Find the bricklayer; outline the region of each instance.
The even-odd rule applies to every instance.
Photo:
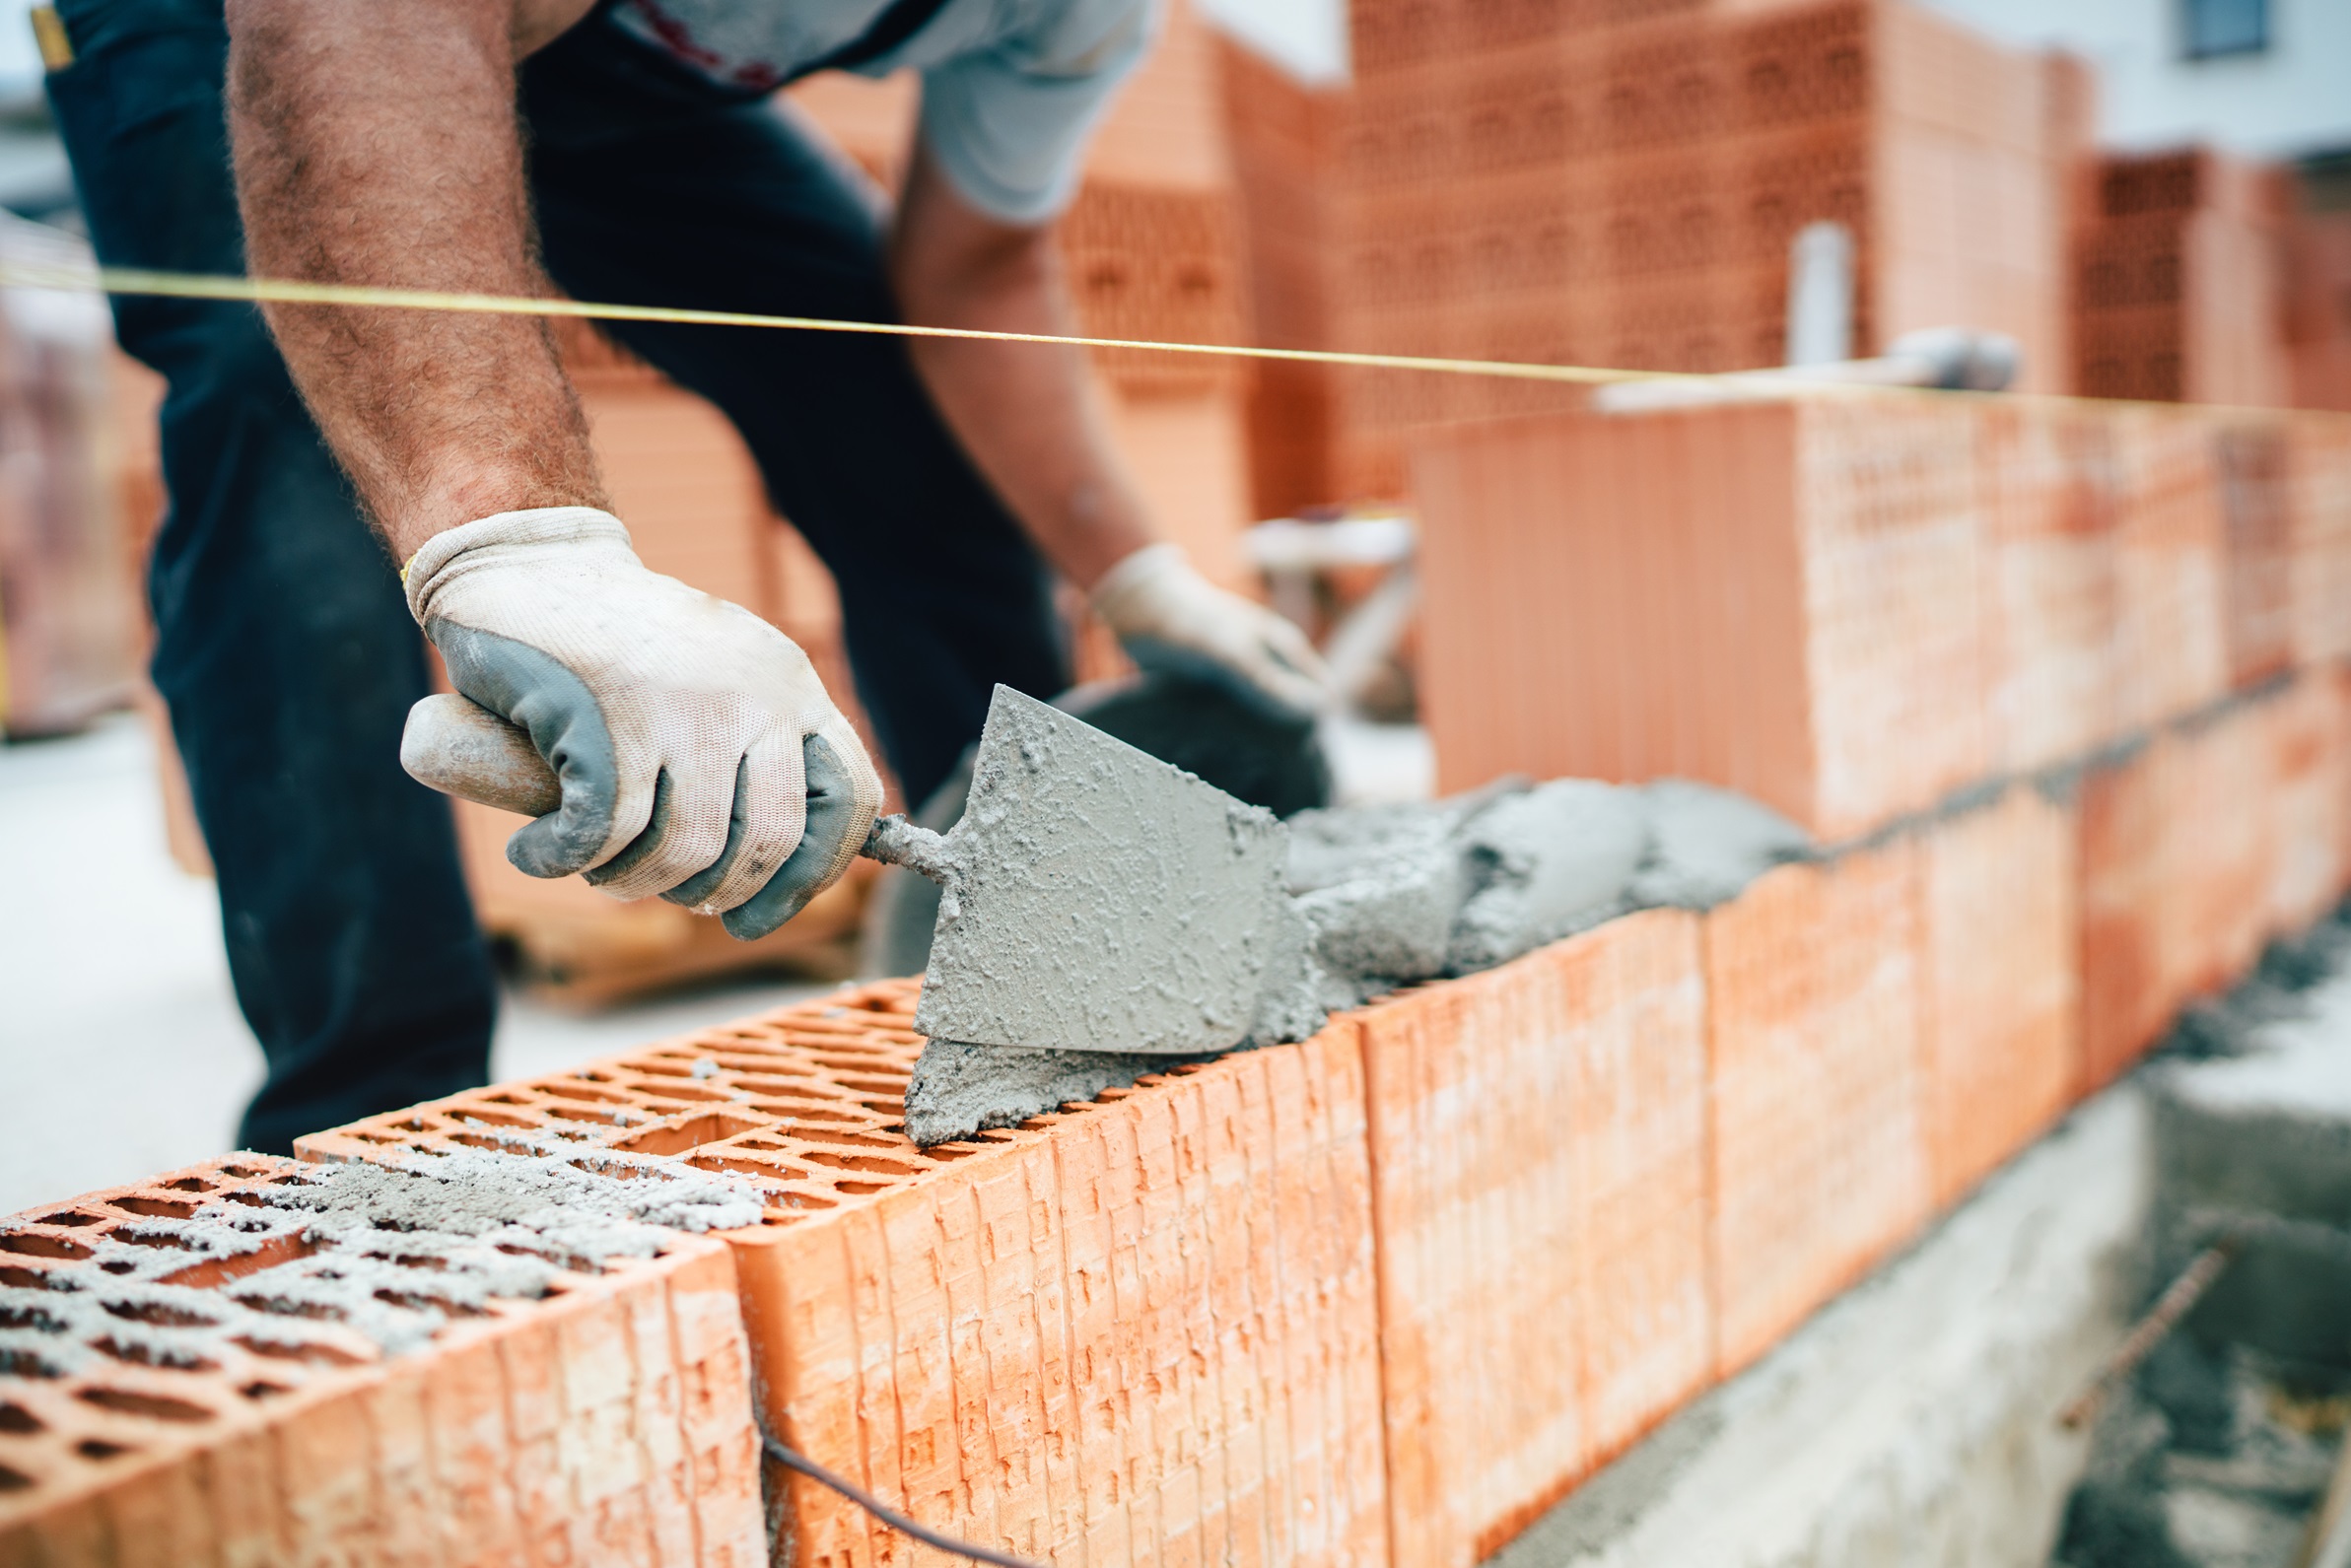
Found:
[[[392,1357],[328,1313],[240,1291],[255,1275],[310,1250],[301,1226],[281,1227],[248,1252],[211,1250],[183,1224],[208,1204],[259,1203],[254,1193],[294,1179],[294,1162],[236,1155],[0,1221],[0,1562],[97,1568],[130,1564],[597,1562],[749,1565],[764,1559],[748,1363],[729,1251],[717,1241],[678,1234],[655,1260],[613,1260],[599,1272],[563,1272],[544,1298],[461,1306],[440,1297],[425,1258],[399,1301],[442,1306],[452,1318],[421,1351]],[[96,1296],[122,1329],[83,1339],[41,1303]],[[114,1277],[132,1248],[186,1252],[188,1264],[130,1286]]]
[[[1359,1056],[1351,1029],[1176,1073],[1026,1125],[921,1151],[899,1130],[900,1097],[921,1042],[910,1030],[913,985],[894,982],[553,1075],[459,1096],[303,1141],[309,1158],[371,1158],[396,1148],[611,1146],[736,1174],[767,1194],[766,1224],[731,1236],[769,1420],[783,1439],[939,1528],[1014,1551],[1065,1561],[1204,1560],[1353,1564],[1386,1554],[1369,1202]],[[905,1561],[908,1545],[828,1492],[790,1482],[782,1547],[802,1564]]]

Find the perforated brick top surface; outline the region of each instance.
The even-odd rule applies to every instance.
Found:
[[[225,1256],[191,1240],[184,1225],[205,1205],[242,1198],[300,1169],[293,1162],[239,1155],[0,1220],[0,1525],[45,1497],[219,1427],[247,1423],[261,1406],[382,1355],[373,1341],[333,1322],[289,1318],[275,1322],[234,1300],[236,1280],[299,1256],[306,1248],[297,1232],[262,1236],[250,1252]],[[90,1296],[118,1329],[94,1334],[62,1317],[64,1304]],[[225,1336],[215,1331],[233,1316],[252,1319]],[[182,1266],[157,1266],[157,1259],[185,1259]]]
[[[462,1148],[547,1153],[597,1148],[678,1157],[693,1168],[744,1178],[762,1194],[768,1225],[791,1223],[919,1180],[992,1144],[1014,1143],[1037,1133],[1013,1128],[981,1132],[969,1140],[920,1148],[903,1131],[903,1094],[925,1039],[912,1028],[918,981],[887,981],[666,1041],[566,1071],[489,1086],[297,1140],[298,1155],[311,1160],[380,1160],[403,1150],[448,1151]],[[1133,1091],[1112,1089],[1100,1098],[1109,1102]]]
[[[315,1211],[271,1198],[270,1189],[315,1186],[316,1166],[240,1153],[0,1219],[0,1561],[30,1540],[73,1563],[114,1561],[104,1541],[131,1543],[160,1561],[209,1561],[228,1540],[275,1542],[258,1560],[301,1560],[312,1537],[353,1543],[354,1560],[378,1560],[375,1531],[446,1533],[441,1523],[402,1518],[396,1494],[454,1519],[467,1488],[486,1495],[529,1472],[503,1411],[469,1426],[453,1406],[421,1417],[455,1466],[451,1476],[413,1476],[417,1427],[385,1391],[416,1389],[463,1356],[469,1387],[526,1419],[534,1405],[593,1413],[595,1389],[566,1362],[561,1338],[665,1302],[660,1355],[641,1350],[619,1376],[621,1447],[677,1438],[676,1380],[708,1370],[731,1420],[704,1419],[693,1437],[715,1485],[727,1467],[749,1473],[750,1422],[727,1251],[713,1239],[671,1233],[654,1256],[562,1261],[559,1245],[506,1281],[430,1255],[428,1241],[388,1232],[356,1248],[319,1239]],[[551,1460],[543,1495],[498,1502],[509,1528],[560,1534],[579,1525],[578,1477]],[[758,1538],[756,1488],[736,1484],[677,1504],[701,1515],[704,1543]],[[700,1323],[699,1291],[727,1314],[718,1331]],[[468,1442],[496,1473],[466,1479]],[[290,1433],[342,1434],[322,1448]]]

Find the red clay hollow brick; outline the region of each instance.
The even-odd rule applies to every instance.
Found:
[[[1361,1013],[1380,1241],[1380,1303],[1394,1561],[1401,1565],[1468,1565],[1491,1553],[1572,1484],[1703,1386],[1711,1370],[1712,1328],[1706,1292],[1703,1037],[1696,917],[1658,910],[1623,919],[1494,970],[1405,993]]]
[[[1704,919],[1710,1054],[1712,1238],[1720,1373],[1726,1376],[1748,1364],[1917,1228],[1929,1211],[1929,1160],[1918,1092],[1917,850],[1913,841],[1898,840],[1831,862],[1776,868]]]
[[[2076,834],[2071,805],[2018,784],[1987,804],[1935,822],[1925,829],[1920,848],[1920,1087],[1932,1194],[1938,1205],[1951,1203],[2048,1126],[2067,1107],[2080,1074],[2075,964],[2078,946]]]
[[[66,1568],[250,1563],[448,1564],[569,1561],[749,1566],[765,1558],[749,1378],[729,1250],[714,1239],[671,1233],[657,1256],[556,1269],[536,1299],[453,1295],[446,1272],[385,1261],[367,1324],[284,1281],[317,1248],[305,1211],[274,1207],[269,1192],[310,1179],[296,1163],[240,1154],[0,1220],[0,1561]],[[381,1348],[386,1323],[409,1335],[392,1354]]]
[[[1232,1561],[1275,1565],[1374,1563],[1388,1556],[1370,1203],[1359,1047],[1350,1023],[1302,1044],[1232,1056],[968,1141],[920,1150],[902,1133],[901,1096],[923,1040],[911,1030],[915,985],[888,982],[563,1072],[476,1091],[304,1140],[309,1157],[379,1159],[408,1148],[624,1149],[732,1176],[765,1193],[764,1223],[729,1233],[765,1420],[780,1439],[938,1530],[1050,1562]],[[833,1568],[913,1561],[914,1546],[832,1493],[773,1470],[778,1560]]]

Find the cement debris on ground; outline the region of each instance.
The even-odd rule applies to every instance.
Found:
[[[2181,1015],[2146,1075],[2156,1116],[2160,1204],[2155,1247],[2167,1276],[2199,1248],[2233,1235],[2234,1259],[2208,1294],[2101,1406],[2088,1470],[2069,1501],[2053,1560],[2065,1568],[2250,1568],[2293,1563],[2339,1458],[2351,1407],[2351,1344],[2339,1328],[2351,1306],[2351,923],[2339,914],[2294,941],[2272,944],[2245,984]]]
[[[2101,1413],[2089,1470],[2069,1501],[2053,1563],[2069,1568],[2280,1568],[2290,1565],[2337,1462],[2351,1405],[2351,1369],[2285,1360],[2243,1345],[2208,1346],[2189,1333],[2177,1333],[2166,1340]]]
[[[1268,960],[1258,1008],[1243,1045],[1260,1046],[1307,1038],[1333,1012],[1355,1006],[1405,985],[1486,970],[1640,907],[1703,909],[1728,901],[1770,866],[1810,855],[1814,847],[1802,831],[1752,799],[1679,779],[1626,787],[1588,780],[1506,780],[1444,800],[1306,810],[1284,823],[1288,902],[1245,933]],[[934,1144],[1020,1120],[1170,1064],[1142,1054],[1029,1049],[995,1061],[998,1047],[961,1044],[938,1037],[909,1088],[907,1125],[918,1143]],[[962,948],[984,930],[979,921],[959,919],[940,925],[958,937],[937,950],[953,975],[973,968]],[[1041,907],[1065,907],[1069,889],[1054,885]]]

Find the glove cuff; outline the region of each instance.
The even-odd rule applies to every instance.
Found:
[[[551,507],[500,512],[444,531],[426,542],[401,571],[409,609],[420,626],[426,624],[436,588],[473,566],[486,565],[544,547],[573,548],[584,546],[617,549],[635,559],[626,525],[608,511],[588,507]]]
[[[1139,548],[1113,566],[1093,586],[1089,597],[1095,613],[1115,632],[1119,631],[1129,608],[1153,583],[1172,576],[1197,576],[1180,544],[1164,541]]]

